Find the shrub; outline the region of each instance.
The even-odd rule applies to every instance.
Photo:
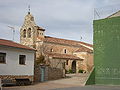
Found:
[[[84,73],[85,72],[86,74],[86,71],[84,70],[79,70],[78,73]]]
[[[72,73],[73,73],[72,69],[71,69],[67,72]]]

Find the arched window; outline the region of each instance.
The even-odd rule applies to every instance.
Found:
[[[50,52],[53,52],[53,49],[51,47]]]
[[[67,53],[67,51],[68,50],[64,49],[64,53]]]
[[[23,32],[23,36],[25,39],[26,35],[26,29],[24,29]]]
[[[37,38],[39,35],[39,31],[37,31]]]
[[[29,28],[28,31],[28,38],[32,37],[31,36],[31,28]]]
[[[68,60],[66,60],[66,65],[68,65]]]

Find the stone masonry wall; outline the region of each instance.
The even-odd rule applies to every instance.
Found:
[[[65,73],[63,69],[55,68],[53,68],[49,66],[36,65],[35,68],[34,82],[41,82],[41,72],[40,68],[43,68],[44,66],[45,70],[44,76],[45,75],[44,77],[45,81],[52,80],[59,79],[65,76]]]
[[[63,73],[64,75],[63,70],[64,69],[54,68],[50,68],[49,66],[48,71],[48,80],[54,80],[58,79],[63,78]]]
[[[15,79],[19,78],[20,79],[25,79],[23,78],[27,79],[26,78],[33,82],[34,78],[34,76],[22,75],[18,76],[20,75],[0,75],[0,78],[3,80],[10,80],[14,83],[17,81]]]
[[[44,48],[44,52],[51,52],[51,49],[53,49],[52,53],[53,51],[53,53],[57,53],[64,54],[64,53],[65,48],[67,52],[65,53],[67,54],[72,54],[77,50],[80,48],[76,46],[77,47],[73,46],[65,45],[50,43],[44,43],[43,48]]]

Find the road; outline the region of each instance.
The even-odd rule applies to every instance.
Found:
[[[82,82],[84,78],[84,75],[80,76],[82,75],[70,75],[68,78],[56,80],[50,81],[45,82],[32,85],[26,86],[21,86],[7,87],[3,87],[3,90],[120,90],[120,86],[98,86],[94,85],[90,86],[84,86],[81,84],[79,84],[84,82]],[[83,78],[80,78],[81,77]]]

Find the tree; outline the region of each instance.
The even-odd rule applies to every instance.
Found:
[[[43,55],[39,55],[41,56],[37,57],[36,63],[37,65],[40,64],[45,64],[45,57]]]

